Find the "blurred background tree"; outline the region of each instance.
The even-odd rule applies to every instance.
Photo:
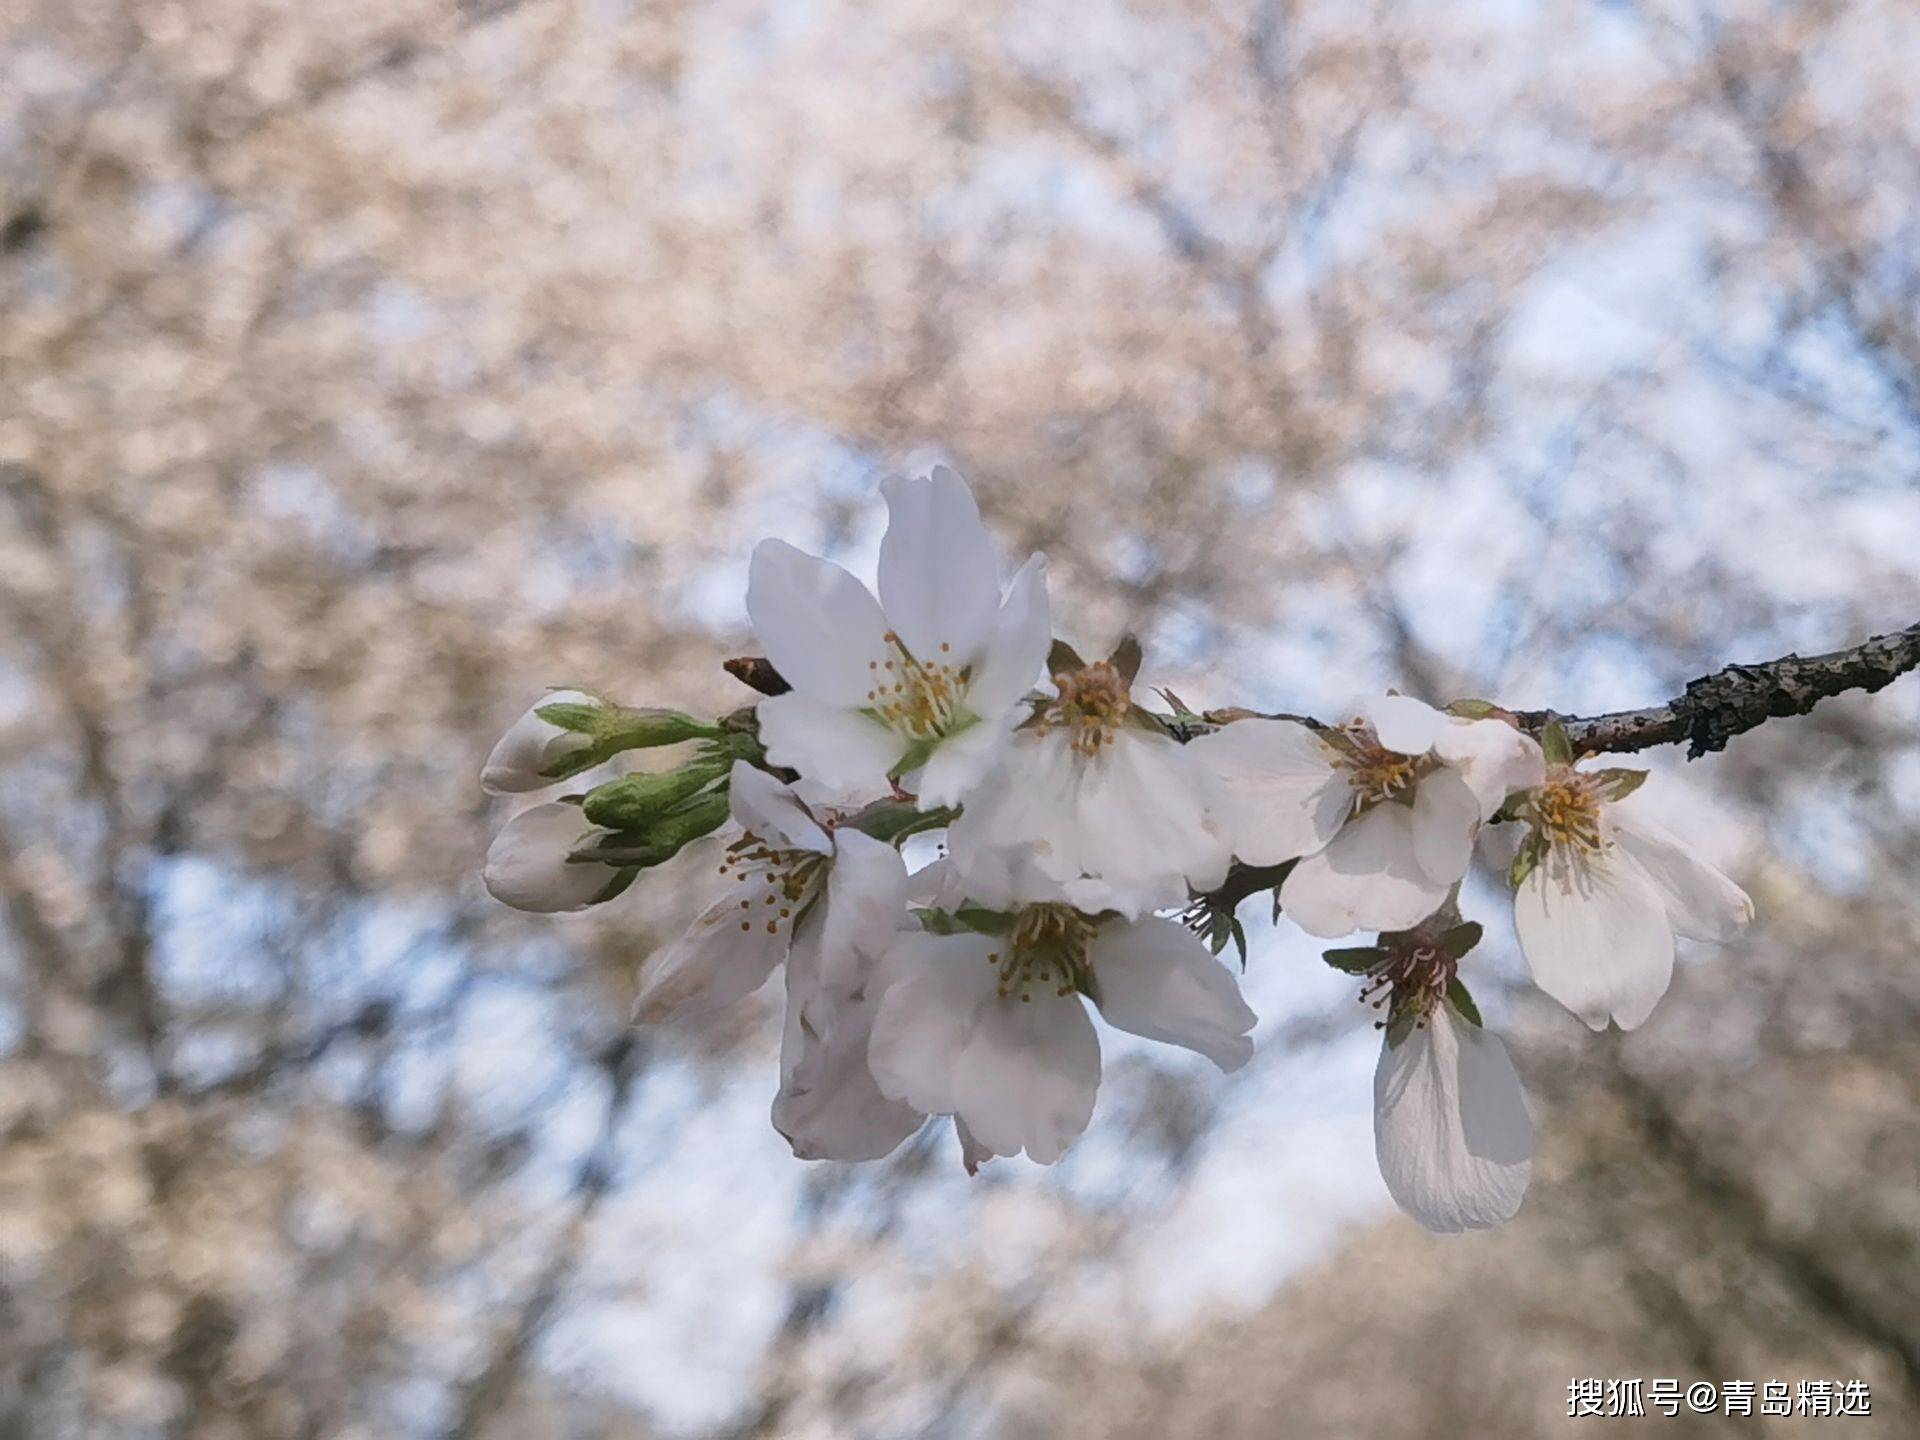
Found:
[[[742,703],[715,662],[742,647],[745,554],[763,533],[870,561],[878,475],[947,459],[973,479],[1008,552],[1048,551],[1070,638],[1149,637],[1150,674],[1194,702],[1331,710],[1364,686],[1590,711],[1653,702],[1721,662],[1833,647],[1912,622],[1920,592],[1920,15],[1898,2],[1119,0],[1037,7],[984,0],[13,1],[0,24],[0,1437],[1412,1435],[1557,1434],[1572,1375],[1869,1380],[1875,1413],[1849,1433],[1909,1436],[1920,1421],[1919,1045],[1920,696],[1911,682],[1761,730],[1693,767],[1654,757],[1679,822],[1754,891],[1763,921],[1730,952],[1697,956],[1645,1031],[1596,1042],[1567,1014],[1489,981],[1549,1137],[1527,1210],[1501,1234],[1443,1243],[1389,1217],[1369,1156],[1369,1016],[1285,927],[1251,957],[1262,1060],[1231,1081],[1128,1053],[1081,1148],[1055,1171],[1000,1164],[969,1185],[941,1135],[866,1171],[799,1165],[768,1131],[770,1016],[636,1035],[624,1021],[636,969],[697,901],[699,856],[591,916],[538,924],[489,903],[475,876],[495,814],[474,779],[493,736],[549,683],[698,708]],[[1666,1433],[1768,1434],[1808,1423],[1681,1416],[1637,1422]]]

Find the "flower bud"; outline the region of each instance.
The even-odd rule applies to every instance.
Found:
[[[491,753],[482,772],[482,785],[494,794],[521,793],[545,788],[601,763],[625,750],[666,745],[722,735],[719,727],[674,710],[619,706],[577,689],[551,692],[510,728]]]
[[[643,821],[634,828],[624,828],[612,833],[599,832],[599,840],[584,852],[611,864],[644,868],[664,863],[678,853],[684,846],[720,827],[730,816],[729,790],[722,787],[700,793]]]
[[[581,910],[617,894],[630,878],[624,871],[603,862],[569,859],[572,853],[600,831],[587,820],[578,805],[557,801],[531,807],[510,819],[489,847],[483,881],[492,897],[516,909],[539,914]]]
[[[614,830],[641,829],[727,773],[729,763],[701,760],[666,773],[629,773],[596,787],[586,795],[583,806],[586,817],[595,824]]]

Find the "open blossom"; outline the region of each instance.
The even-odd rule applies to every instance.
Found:
[[[1214,803],[1232,851],[1247,863],[1265,865],[1299,859],[1279,892],[1282,906],[1304,931],[1334,938],[1358,930],[1406,930],[1439,908],[1469,866],[1475,836],[1511,793],[1537,783],[1545,767],[1540,748],[1531,738],[1501,720],[1457,718],[1404,695],[1372,699],[1346,725],[1320,730],[1290,720],[1243,718],[1188,746],[1217,788]]]
[[[1183,902],[1190,888],[1209,889],[1222,881],[1231,856],[1211,819],[1205,777],[1188,749],[1137,710],[1130,690],[1138,651],[1126,646],[1115,658],[1086,664],[1073,657],[1055,671],[1056,696],[1039,704],[1028,722],[1015,731],[998,770],[972,798],[950,832],[954,863],[971,880],[1010,890],[1012,898],[1039,903],[1063,898],[1085,911],[1116,910],[1130,916]]]
[[[1677,936],[1706,941],[1727,941],[1752,918],[1753,906],[1745,891],[1643,813],[1638,800],[1627,799],[1645,773],[1628,770],[1582,771],[1569,764],[1555,764],[1519,809],[1530,829],[1516,862],[1515,926],[1535,984],[1598,1031],[1611,1021],[1628,1030],[1644,1022],[1670,984]]]
[[[1332,952],[1328,958],[1367,976],[1365,996],[1387,1012],[1374,1084],[1376,1154],[1383,1177],[1396,1202],[1431,1230],[1448,1233],[1499,1225],[1519,1210],[1530,1179],[1533,1129],[1517,1074],[1500,1040],[1484,1029],[1473,1003],[1457,979],[1460,955],[1478,939],[1480,926],[1469,924],[1446,929],[1431,920],[1413,930],[1381,935],[1374,950]]]
[[[1090,1119],[1101,1074],[1100,1046],[1083,996],[1116,1028],[1197,1051],[1228,1071],[1249,1059],[1254,1015],[1241,999],[1235,979],[1192,934],[1166,919],[1095,918],[1063,905],[1039,905],[1016,910],[995,933],[904,933],[895,937],[885,964],[885,986],[873,1022],[868,1061],[881,1091],[920,1111],[954,1115],[970,1171],[986,1156],[1019,1154],[1050,1164],[1080,1135]]]
[[[525,809],[507,822],[489,848],[483,873],[484,885],[494,898],[514,908],[533,913],[558,913],[583,910],[616,894],[631,878],[626,871],[599,861],[570,859],[571,854],[604,832],[588,821],[579,805],[554,800]]]
[[[924,806],[957,804],[991,766],[1005,737],[1008,716],[1036,680],[1052,637],[1043,556],[1030,559],[1002,598],[996,556],[967,485],[942,466],[927,480],[890,480],[883,486],[891,513],[878,564],[879,600],[843,568],[772,539],[761,543],[752,557],[747,607],[757,637],[793,692],[760,702],[760,731],[771,763],[797,769],[809,799],[883,792],[892,776],[910,775]]]
[[[569,758],[591,750],[594,744],[592,736],[556,725],[540,716],[539,710],[555,705],[594,705],[600,703],[596,697],[577,690],[557,690],[546,695],[507,730],[487,758],[482,773],[482,787],[494,794],[526,793],[554,786],[559,781],[549,773]]]
[[[895,848],[848,825],[824,827],[784,783],[741,761],[732,770],[730,800],[740,832],[720,865],[725,891],[680,938],[647,964],[636,1004],[636,1018],[655,1022],[671,1014],[712,1012],[754,992],[783,961],[787,962],[787,1013],[782,1046],[782,1085],[774,1103],[773,1120],[801,1158],[870,1159],[886,1154],[922,1123],[924,1116],[879,1094],[864,1061],[873,1008],[872,975],[895,930],[906,919],[904,866]]]

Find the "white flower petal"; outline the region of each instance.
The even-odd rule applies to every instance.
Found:
[[[908,878],[904,862],[895,847],[844,825],[834,835],[834,862],[827,878],[820,948],[820,978],[834,997],[860,990],[898,931],[912,922],[908,910]]]
[[[1047,587],[1047,563],[1044,555],[1033,555],[1016,575],[988,635],[983,652],[977,660],[967,694],[967,706],[977,715],[990,721],[1011,710],[1034,687],[1052,643],[1052,627]]]
[[[1000,758],[1012,735],[1004,720],[980,721],[939,743],[916,779],[909,777],[909,785],[915,789],[921,810],[961,804],[986,778]]]
[[[575,690],[560,690],[549,693],[527,711],[506,731],[488,756],[482,771],[482,787],[493,794],[528,793],[561,783],[541,773],[571,754],[591,748],[593,740],[584,733],[566,730],[539,717],[539,709],[556,704],[591,705],[600,703],[597,697]]]
[[[1532,1129],[1520,1081],[1499,1038],[1457,1017],[1443,1004],[1396,1047],[1383,1045],[1375,1076],[1376,1153],[1384,1180],[1396,1201],[1431,1230],[1448,1233],[1494,1226],[1514,1216],[1521,1204],[1531,1175]]]
[[[1576,862],[1557,849],[1528,875],[1515,893],[1515,929],[1536,985],[1596,1030],[1605,1030],[1610,1017],[1623,1029],[1633,1029],[1646,1019],[1671,982],[1675,940],[1661,892],[1637,861],[1615,844]]]
[[[942,465],[927,479],[889,478],[882,486],[891,517],[879,551],[878,576],[880,600],[889,624],[917,659],[961,666],[977,654],[1001,605],[998,561],[970,489],[958,475]]]
[[[1374,729],[1383,747],[1402,754],[1420,757],[1432,749],[1447,725],[1449,717],[1433,707],[1412,697],[1401,695],[1387,695],[1372,698],[1363,703],[1363,713]]]
[[[1307,726],[1291,721],[1247,718],[1191,741],[1187,748],[1215,786],[1214,805],[1221,818],[1224,836],[1233,854],[1250,865],[1273,865],[1319,850],[1336,835],[1351,808],[1351,790],[1343,773],[1334,765],[1330,748]]]
[[[797,770],[808,784],[795,787],[802,794],[813,800],[887,791],[887,774],[907,750],[907,742],[880,722],[856,710],[835,707],[803,694],[789,693],[763,700],[758,705],[760,736],[771,764]]]
[[[719,900],[698,916],[683,935],[644,962],[633,1014],[638,1021],[652,1023],[680,1010],[690,1015],[712,1014],[741,1000],[759,988],[787,954],[793,933],[793,924],[765,921],[764,887],[746,884],[730,887]],[[802,930],[817,926],[817,917],[805,916]]]
[[[755,633],[769,660],[797,692],[829,704],[853,709],[863,705],[874,684],[870,662],[884,661],[890,653],[885,637],[888,626],[880,606],[866,587],[840,566],[805,553],[784,542],[770,539],[757,545],[750,563],[747,609]]]
[[[509,819],[488,850],[483,875],[484,885],[494,898],[516,909],[534,913],[557,913],[584,909],[604,898],[619,879],[616,868],[600,863],[568,861],[569,853],[599,831],[587,821],[579,806],[557,801],[534,806]]]
[[[987,957],[995,943],[983,936],[901,936],[888,958],[892,979],[881,996],[869,1048],[869,1063],[882,1092],[921,1111],[958,1116],[984,1149],[999,1155],[1026,1153],[1039,1163],[1052,1163],[1084,1129],[1091,1115],[1100,1075],[1099,1044],[1081,998],[1037,991],[1030,1002],[997,996],[998,973]]]
[[[1606,807],[1604,814],[1612,838],[1638,861],[1662,895],[1672,925],[1679,935],[1695,940],[1721,942],[1732,939],[1754,916],[1753,902],[1744,890],[1719,870],[1694,856],[1679,839],[1650,819],[1629,800]]]
[[[1437,755],[1451,766],[1459,770],[1479,801],[1482,819],[1491,819],[1511,793],[1536,787],[1545,779],[1545,756],[1535,739],[1499,719],[1470,720],[1450,719],[1434,744]]]
[[[802,849],[829,855],[833,848],[831,840],[790,786],[743,760],[736,760],[732,768],[729,783],[730,817],[743,829],[781,849]]]
[[[1451,884],[1435,882],[1419,863],[1414,849],[1411,808],[1395,803],[1379,804],[1348,824],[1324,850],[1300,860],[1283,883],[1280,894],[1284,911],[1307,933],[1323,938],[1336,938],[1360,930],[1398,930],[1410,928],[1434,912],[1445,899]]]
[[[772,1107],[772,1122],[799,1158],[853,1161],[879,1159],[922,1125],[925,1115],[880,1093],[869,1068],[867,1051],[879,985],[862,983],[849,990],[843,986],[832,1006],[832,1026],[818,1029],[816,995],[830,984],[823,973],[824,947],[834,942],[830,926],[808,925],[788,957],[786,1014],[781,1046],[781,1085]],[[869,972],[874,957],[865,957]]]
[[[1133,922],[1110,922],[1102,926],[1090,948],[1097,1007],[1110,1024],[1134,1034],[1187,1048],[1207,1057],[1223,1071],[1233,1071],[1250,1059],[1254,1049],[1249,1034],[1258,1019],[1242,998],[1235,978],[1193,933],[1170,921],[1152,917]]]
[[[1121,908],[1131,914],[1167,903],[1163,896],[1181,897],[1186,888],[1212,889],[1223,879],[1231,857],[1227,839],[1208,822],[1205,776],[1184,746],[1170,737],[1124,728],[1095,757],[1078,759],[1077,811],[1070,825],[1052,835],[1059,866],[1051,871],[1062,880],[1086,877],[1104,882],[1122,894],[1138,893],[1144,904]]]
[[[1474,840],[1481,821],[1480,805],[1460,773],[1444,766],[1417,783],[1412,811],[1411,832],[1416,859],[1430,880],[1449,886],[1463,877],[1470,863]]]

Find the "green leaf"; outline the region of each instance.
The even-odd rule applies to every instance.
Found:
[[[1449,985],[1447,997],[1456,1012],[1475,1027],[1484,1028],[1484,1023],[1475,1003],[1463,982],[1456,976]]]
[[[1494,714],[1500,708],[1489,701],[1478,699],[1461,699],[1453,702],[1446,708],[1450,714],[1466,719],[1482,719]]]
[[[1132,685],[1138,674],[1143,660],[1142,644],[1136,636],[1129,634],[1122,638],[1108,659],[1128,685]]]
[[[1546,758],[1552,764],[1570,764],[1572,760],[1571,744],[1566,729],[1558,720],[1547,723],[1540,733],[1539,740]]]
[[[1601,780],[1608,799],[1619,802],[1632,794],[1645,783],[1649,775],[1649,771],[1627,768],[1613,768],[1596,772],[1596,778]]]
[[[1463,957],[1479,943],[1483,934],[1483,928],[1478,922],[1466,921],[1448,930],[1441,938],[1441,948],[1450,956],[1456,959]]]
[[[1236,916],[1230,919],[1230,927],[1233,940],[1237,947],[1240,955],[1242,974],[1246,970],[1248,959],[1248,940],[1243,926]]]
[[[1047,659],[1047,667],[1050,674],[1055,675],[1084,669],[1087,665],[1075,649],[1065,641],[1056,638],[1051,646]]]
[[[1368,973],[1386,958],[1386,952],[1378,947],[1349,947],[1331,949],[1323,952],[1323,960],[1329,965],[1345,973],[1358,975]]]

